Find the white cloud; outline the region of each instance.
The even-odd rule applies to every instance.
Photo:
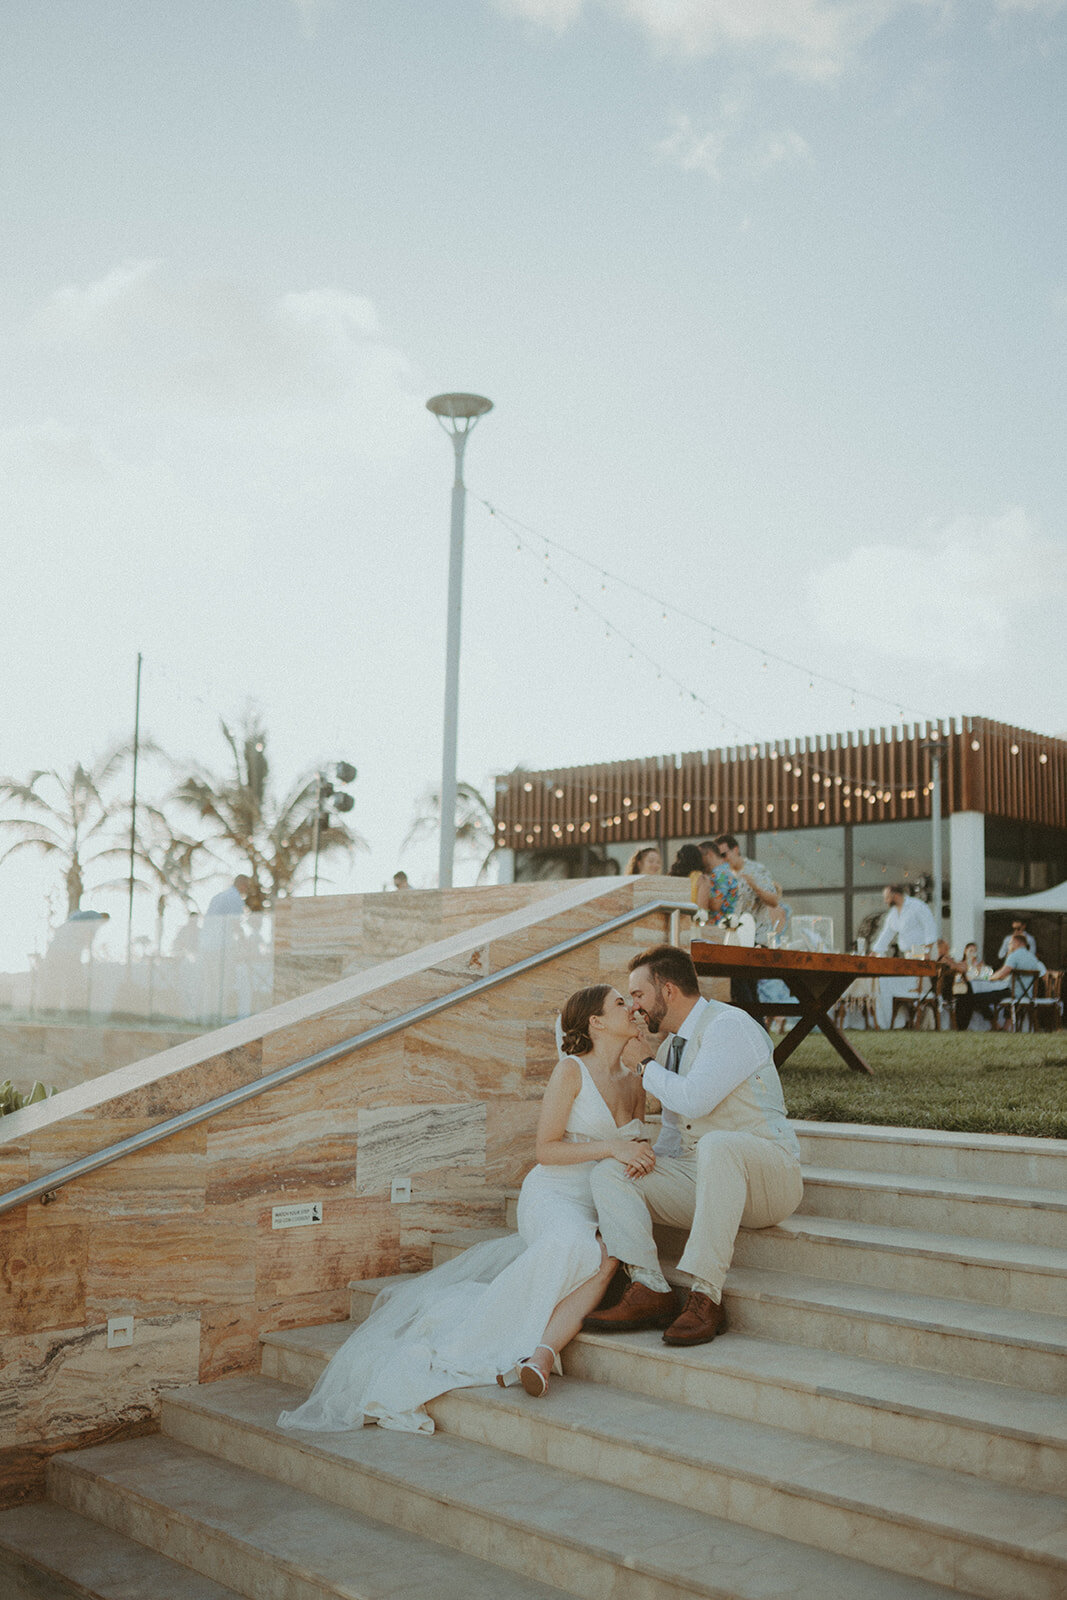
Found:
[[[688,115],[676,113],[672,119],[672,132],[655,146],[656,153],[684,171],[700,171],[717,180],[722,178],[722,158],[727,139],[726,133],[720,128],[699,133]]]
[[[500,11],[562,33],[594,5],[639,27],[659,49],[698,59],[726,52],[759,54],[772,69],[808,79],[833,79],[847,69],[863,46],[886,22],[904,11],[920,6],[937,13],[946,10],[942,0],[493,0]],[[1052,16],[1064,10],[1067,0],[991,0],[992,10],[1002,13],[1019,12]]]
[[[808,164],[813,159],[810,147],[800,134],[791,129],[766,132],[753,138],[744,131],[744,114],[740,101],[734,99],[724,102],[715,125],[700,129],[687,114],[677,113],[672,117],[670,133],[654,147],[656,155],[686,171],[703,172],[719,183],[733,172],[752,179],[759,179],[777,166]]]
[[[701,58],[729,48],[770,50],[777,66],[804,76],[826,77],[840,71],[856,47],[878,26],[893,0],[884,3],[835,3],[831,0],[622,0],[622,8],[662,46]]]
[[[929,527],[907,544],[858,545],[846,559],[831,563],[813,577],[810,587],[810,614],[814,628],[865,654],[902,663],[927,662],[933,687],[941,669],[983,673],[974,686],[978,698],[985,685],[1010,677],[1016,663],[1055,658],[1062,650],[1062,618],[1067,589],[1062,549],[1038,533],[1023,510],[1016,508],[994,517],[960,516],[942,527]]]
[[[774,67],[806,77],[831,77],[842,71],[859,46],[892,14],[906,4],[925,3],[921,0],[598,0],[602,7],[636,24],[661,48],[699,59],[727,50],[758,51],[768,54]],[[562,32],[580,17],[586,0],[494,0],[500,11]]]
[[[114,388],[163,405],[203,411],[244,412],[328,403],[371,386],[402,384],[408,367],[402,356],[381,340],[374,306],[364,297],[330,287],[270,297],[246,285],[222,279],[185,278],[172,274],[159,261],[141,260],[117,266],[89,285],[68,285],[52,293],[15,336],[14,347],[34,349],[59,367],[91,369],[93,384],[109,380]]]
[[[813,159],[811,149],[806,140],[792,128],[774,132],[768,132],[757,141],[746,158],[748,170],[754,176],[759,176],[779,166],[809,165]]]

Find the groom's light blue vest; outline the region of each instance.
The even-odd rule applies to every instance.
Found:
[[[740,1131],[771,1139],[799,1161],[799,1145],[788,1119],[781,1082],[773,1062],[773,1042],[764,1029],[759,1028],[766,1041],[767,1061],[732,1091],[710,1113],[690,1120],[679,1114],[675,1121],[680,1137],[683,1154],[691,1154],[700,1138],[712,1130]],[[732,1008],[719,1001],[709,999],[685,1045],[679,1065],[679,1077],[687,1076],[695,1061],[705,1033],[716,1017]],[[669,1038],[656,1055],[665,1066],[670,1042]]]

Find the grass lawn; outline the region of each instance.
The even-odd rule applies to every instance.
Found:
[[[810,1036],[780,1069],[787,1105],[792,1118],[1067,1138],[1067,1030],[1037,1034],[918,1032],[903,1029],[890,1032],[860,1032],[847,1035],[874,1070],[874,1077],[850,1070],[822,1037]]]

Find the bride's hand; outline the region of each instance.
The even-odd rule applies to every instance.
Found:
[[[630,1176],[643,1176],[655,1168],[655,1157],[651,1144],[648,1140],[621,1139],[613,1141],[611,1146],[612,1156],[625,1166]]]

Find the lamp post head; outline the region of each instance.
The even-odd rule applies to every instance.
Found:
[[[467,424],[463,431],[467,431],[477,419],[492,409],[493,402],[482,396],[465,393],[449,393],[435,396],[426,402],[427,409],[433,413],[447,426],[447,422],[451,422],[454,428],[460,423]]]
[[[493,408],[493,403],[485,397],[466,393],[452,393],[435,396],[426,402],[427,409],[434,414],[442,427],[451,437],[454,449],[456,469],[455,486],[461,489],[463,459],[467,436],[480,417]]]

